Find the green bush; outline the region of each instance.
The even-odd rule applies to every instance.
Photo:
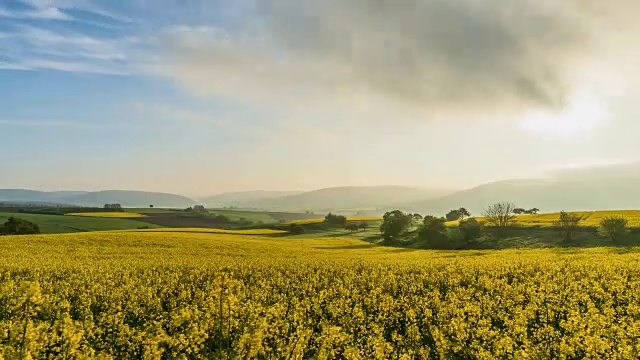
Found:
[[[17,217],[11,216],[4,224],[2,229],[0,233],[3,233],[7,235],[19,235],[40,234],[40,230],[37,224],[31,222]]]

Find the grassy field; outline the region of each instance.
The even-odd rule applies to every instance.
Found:
[[[145,215],[138,213],[126,211],[127,212],[97,212],[75,213],[69,213],[64,215],[69,216],[78,216],[88,217],[111,218],[140,218],[145,216]]]
[[[628,226],[634,228],[640,228],[640,210],[621,210],[617,211],[602,211],[574,212],[572,213],[582,218],[578,226],[589,227],[597,227],[603,218],[611,216],[624,216],[628,221]],[[536,226],[539,227],[549,227],[553,226],[553,222],[559,218],[559,213],[544,213],[546,214],[524,215],[516,216],[515,224],[519,226],[530,227]],[[450,222],[447,222],[447,225],[453,226],[458,224],[458,221],[454,221]],[[478,221],[484,221],[483,217],[478,217]]]
[[[199,233],[132,231],[7,237],[0,244],[0,354],[5,358],[261,358],[316,359],[433,358],[639,358],[640,344],[637,340],[640,323],[640,248],[623,248],[481,251],[429,251],[380,247],[350,238],[296,239]]]
[[[290,224],[295,223],[303,225],[323,223],[326,220],[323,218],[311,218],[313,219],[296,220],[287,222],[284,224]],[[347,221],[367,221],[365,222],[381,221],[383,217],[347,217]]]
[[[220,234],[243,235],[278,235],[287,234],[288,232],[283,230],[267,229],[244,229],[240,230],[226,229],[198,228],[159,228],[155,229],[133,230],[131,231],[158,232],[162,232],[166,233],[171,232],[178,233],[182,232],[189,233],[209,233]]]
[[[151,228],[158,227],[155,225],[138,221],[126,219],[114,218],[85,217],[77,216],[49,215],[18,213],[0,213],[0,225],[6,221],[11,216],[15,216],[32,222],[38,225],[42,233],[47,234],[70,233],[92,231],[117,230],[135,229],[147,226]]]

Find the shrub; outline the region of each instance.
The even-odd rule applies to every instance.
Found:
[[[347,223],[347,219],[345,216],[332,214],[333,213],[330,213],[325,216],[325,222],[328,224],[334,225],[342,227],[346,227]]]
[[[553,226],[558,228],[562,237],[566,241],[572,241],[572,235],[574,231],[578,228],[578,223],[582,218],[574,214],[568,213],[564,211],[561,211],[558,220],[553,222]]]
[[[297,235],[304,234],[305,232],[305,231],[304,227],[300,224],[296,223],[292,223],[291,225],[290,223],[288,230],[290,234]]]
[[[466,244],[471,244],[476,243],[478,238],[482,235],[483,229],[483,225],[474,218],[469,218],[461,221],[458,227],[461,234],[462,238]]]
[[[2,233],[9,235],[21,235],[36,234],[40,234],[40,230],[38,225],[27,220],[11,216],[4,224],[2,231]]]
[[[433,217],[435,216],[424,216],[423,224],[419,231],[418,235],[420,239],[425,240],[425,245],[428,247],[441,247],[446,245],[448,239],[447,236],[447,230],[444,219]]]
[[[608,237],[614,243],[629,232],[627,228],[628,221],[624,217],[618,216],[612,216],[610,217],[606,217],[601,220],[598,230],[598,232],[601,236]]]
[[[351,232],[355,232],[359,230],[359,227],[357,223],[351,222],[346,225],[345,229],[351,231]]]

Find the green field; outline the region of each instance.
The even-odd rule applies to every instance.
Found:
[[[155,228],[159,226],[139,221],[126,219],[112,218],[86,217],[76,216],[48,215],[21,213],[0,213],[0,225],[6,221],[11,216],[15,216],[32,222],[38,225],[42,234],[49,234],[68,233],[92,231],[117,230],[135,229],[146,226],[150,228]]]
[[[348,238],[293,239],[199,233],[117,231],[58,235],[6,236],[0,243],[0,351],[2,358],[151,358],[299,359],[476,358],[610,358],[627,359],[640,357],[638,330],[640,326],[640,248],[555,249],[488,251],[429,251],[382,247]]]

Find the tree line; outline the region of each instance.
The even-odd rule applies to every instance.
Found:
[[[380,229],[385,245],[398,245],[407,239],[420,242],[425,248],[450,248],[455,246],[466,247],[477,245],[481,237],[488,235],[499,238],[506,229],[517,226],[516,217],[521,214],[536,214],[540,210],[536,208],[526,210],[519,208],[508,202],[501,202],[487,206],[483,211],[481,221],[474,217],[464,208],[452,210],[443,217],[438,217],[431,215],[422,216],[397,210],[385,213]],[[620,216],[610,216],[602,219],[597,228],[597,233],[615,243],[629,233],[627,220]],[[562,211],[553,223],[553,229],[557,230],[564,241],[571,243],[574,239],[574,234],[579,228],[580,216]],[[446,222],[459,221],[453,226],[448,226]],[[418,227],[414,231],[414,222],[419,219]]]

